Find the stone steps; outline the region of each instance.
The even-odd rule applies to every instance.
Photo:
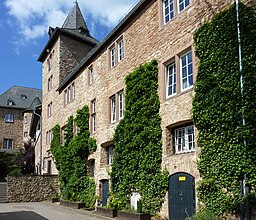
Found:
[[[0,183],[0,203],[6,203],[7,201],[7,184],[5,183]]]

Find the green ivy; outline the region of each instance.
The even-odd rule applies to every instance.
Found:
[[[87,176],[87,165],[88,155],[93,151],[97,149],[96,140],[88,137],[90,136],[89,129],[89,111],[88,106],[85,106],[81,109],[77,110],[76,119],[72,115],[68,120],[64,132],[65,142],[62,146],[60,143],[60,126],[56,125],[53,129],[53,139],[51,145],[51,151],[54,157],[56,166],[59,172],[60,188],[60,194],[62,199],[67,200],[85,202],[88,207],[94,206],[96,198],[96,188],[94,179]],[[74,128],[74,120],[78,128],[78,133],[75,137],[73,132]]]
[[[198,139],[198,146],[201,150],[198,162],[198,167],[202,180],[199,185],[198,190],[198,194],[199,200],[205,204],[209,209],[220,215],[237,212],[242,199],[240,195],[240,185],[241,173],[246,173],[249,177],[248,183],[255,187],[256,183],[256,101],[256,30],[256,15],[252,8],[246,6],[240,3],[239,7],[241,35],[243,73],[244,79],[244,92],[242,98],[240,83],[240,76],[238,58],[238,43],[235,5],[233,5],[226,11],[216,15],[211,22],[203,25],[195,34],[196,54],[200,61],[195,89],[195,95],[193,101],[193,118],[199,132]],[[246,126],[242,125],[242,114],[244,110]],[[245,139],[248,145],[243,144]]]
[[[125,115],[123,119],[116,128],[114,136],[114,160],[113,160],[111,176],[113,200],[118,200],[118,208],[124,209],[129,203],[129,199],[128,195],[134,190],[138,191],[142,197],[141,201],[142,205],[142,211],[154,214],[160,209],[168,187],[168,171],[161,172],[162,152],[162,141],[161,119],[159,113],[160,104],[157,91],[158,87],[158,65],[156,59],[148,63],[141,65],[126,77],[126,89],[125,104],[126,108]]]

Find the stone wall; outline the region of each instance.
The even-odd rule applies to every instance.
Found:
[[[23,120],[22,111],[21,109],[9,108],[0,108],[0,128],[1,126],[0,133],[0,149],[4,148],[3,147],[3,139],[5,138],[9,139],[13,139],[13,149],[19,148],[23,147]],[[14,116],[13,122],[5,122],[5,114],[13,114],[13,118]]]
[[[44,200],[57,194],[59,190],[58,187],[58,176],[49,176],[45,175],[47,176],[28,176],[14,177],[8,176],[7,179],[7,192],[8,202],[39,202]]]

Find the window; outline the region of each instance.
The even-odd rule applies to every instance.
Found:
[[[26,116],[24,116],[24,124],[27,124],[28,122],[28,117]]]
[[[110,47],[109,49],[110,65],[111,68],[115,67],[118,63],[124,60],[125,53],[124,40],[122,35],[121,37],[114,42]]]
[[[93,81],[93,68],[92,64],[89,68],[89,85],[92,85]]]
[[[124,91],[122,90],[117,93],[111,96],[110,99],[110,122],[112,123],[116,122],[117,119],[120,120],[123,118],[124,114]]]
[[[47,60],[48,71],[50,71],[52,69],[53,59],[54,49],[51,54],[50,54],[48,59]]]
[[[26,100],[27,98],[28,97],[24,94],[21,94],[21,98],[22,100]]]
[[[7,101],[7,105],[10,106],[15,105],[14,101],[12,99],[8,99]]]
[[[173,139],[173,143],[175,151],[176,154],[188,152],[194,151],[195,150],[194,137],[194,128],[193,124],[188,126],[175,129],[174,130]]]
[[[92,100],[94,101],[91,101],[91,127],[92,133],[95,133],[96,131],[96,100]]]
[[[47,113],[48,117],[51,117],[52,113],[52,102],[48,104]]]
[[[182,86],[182,90],[188,89],[189,88],[193,86],[193,72],[192,57],[192,53],[191,51],[185,54],[186,55],[181,56],[180,61],[181,80]]]
[[[112,164],[113,160],[113,145],[112,145],[108,147],[107,148],[107,164],[110,165]]]
[[[119,106],[118,104],[119,112],[119,119],[122,119],[124,115],[124,92],[122,91],[118,93],[118,100]]]
[[[70,84],[66,90],[64,90],[64,106],[65,106],[71,102],[75,99],[75,86],[74,81],[71,85]]]
[[[179,2],[179,6],[178,9],[179,7],[179,12],[183,11],[190,3],[190,0],[177,0],[179,1],[178,4]]]
[[[194,80],[193,77],[193,61],[192,52],[190,48],[185,50],[185,52],[183,52],[173,57],[170,62],[166,63],[164,68],[165,88],[165,98],[169,98],[175,95],[185,91],[188,90],[193,87]]]
[[[118,44],[118,61],[122,61],[124,58],[124,44],[123,39],[119,41]]]
[[[48,79],[48,85],[47,83],[48,90],[49,92],[52,88],[52,82],[53,76],[51,75]]]
[[[115,122],[116,120],[116,99],[115,95],[110,98],[111,108],[111,122]]]
[[[163,18],[164,24],[168,23],[170,21],[181,12],[190,5],[191,1],[192,0],[159,0],[162,1],[162,6]]]
[[[165,23],[169,22],[170,20],[174,18],[174,3],[173,1],[175,0],[164,0],[164,19]]]
[[[111,50],[110,48],[111,62],[111,68],[112,68],[116,66],[116,49],[114,46]]]
[[[14,120],[14,115],[12,114],[5,114],[5,122],[10,123],[12,123]]]
[[[175,63],[172,63],[166,66],[166,97],[169,97],[175,94],[176,94],[176,67]]]
[[[24,132],[24,137],[28,137],[28,132]]]
[[[13,149],[13,139],[8,139],[4,138],[3,149]]]
[[[52,138],[52,131],[50,130],[46,132],[46,142],[47,146],[49,144],[51,144]]]
[[[88,163],[88,175],[92,177],[96,176],[95,175],[95,159],[91,159],[93,160],[89,160]]]

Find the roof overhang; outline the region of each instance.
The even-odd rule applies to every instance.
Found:
[[[57,27],[56,27],[47,43],[37,60],[37,61],[42,62],[44,62],[47,56],[51,50],[53,46],[56,42],[58,38],[60,35],[68,37],[79,42],[81,42],[87,45],[93,46],[93,47],[97,44],[91,40],[87,38],[85,38],[81,36],[79,36],[67,30]]]

